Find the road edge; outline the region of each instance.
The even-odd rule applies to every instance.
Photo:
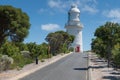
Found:
[[[86,80],[92,80],[91,77],[91,73],[92,69],[90,68],[91,64],[91,54],[90,56],[91,52],[88,52],[88,79]]]
[[[60,57],[53,60],[48,63],[47,63],[36,68],[26,72],[20,74],[16,76],[9,79],[7,80],[18,80],[32,73],[33,73],[38,70],[42,69],[42,68],[47,66],[55,62],[56,62],[61,59],[71,54],[72,53],[74,52],[70,52],[70,53],[65,54]]]

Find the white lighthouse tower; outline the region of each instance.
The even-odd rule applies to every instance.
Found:
[[[73,46],[75,50],[75,52],[83,52],[83,48],[82,39],[82,30],[83,26],[80,22],[80,18],[79,20],[80,15],[80,11],[77,6],[78,5],[73,4],[75,5],[72,5],[68,13],[68,21],[65,25],[66,31],[70,34],[75,36],[75,38],[72,44],[72,48]]]

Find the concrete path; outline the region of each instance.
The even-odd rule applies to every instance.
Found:
[[[68,57],[63,58],[56,62],[37,71],[19,80],[87,80],[87,74],[88,70],[86,69],[88,69],[87,60],[87,54],[85,53],[73,53],[67,56]]]

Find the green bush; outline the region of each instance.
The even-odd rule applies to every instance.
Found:
[[[71,47],[70,46],[69,51],[74,51],[74,49],[75,48]]]
[[[115,65],[120,67],[120,44],[116,44],[114,47],[114,50],[113,48],[112,52],[113,56],[112,54],[113,61]]]
[[[13,64],[13,59],[14,58],[8,57],[8,55],[2,55],[2,57],[0,57],[0,71],[8,70],[9,69],[11,64]]]
[[[35,43],[30,42],[32,43],[28,43],[26,44],[30,53],[32,53],[30,55],[33,59],[37,56],[38,56],[39,53],[37,53],[37,49],[38,45],[34,42]]]
[[[13,43],[7,42],[1,46],[0,50],[0,54],[11,56],[13,56],[15,54],[20,52],[18,47],[16,47]]]
[[[33,59],[31,59],[30,52],[28,51],[22,51],[20,52],[19,48],[20,49],[18,45],[17,47],[14,43],[10,42],[6,42],[6,43],[2,45],[0,49],[0,55],[1,53],[0,57],[2,55],[6,55],[7,57],[7,55],[13,58],[14,62],[14,63],[10,65],[8,64],[10,66],[7,66],[11,69],[17,68],[18,67],[22,68],[23,66],[32,62],[33,62]],[[4,63],[4,64],[8,62],[7,61],[5,62]],[[8,67],[5,65],[4,65],[4,67]],[[6,56],[5,59],[8,59]],[[3,62],[0,63],[3,64]],[[3,59],[2,58],[2,60],[3,60]],[[5,68],[5,69],[6,69],[7,68]]]
[[[20,43],[14,44],[16,43],[6,41],[0,48],[0,58],[1,60],[2,55],[7,55],[11,57],[13,57],[11,58],[15,61],[14,62],[13,64],[8,64],[9,66],[6,66],[7,67],[9,67],[9,69],[12,69],[17,68],[18,70],[22,68],[24,65],[32,63],[35,59],[37,56],[43,63],[44,59],[49,58],[53,57],[51,56],[53,55],[49,52],[51,51],[48,51],[48,44],[44,43],[43,43],[39,45],[35,43],[31,43],[23,44],[25,43]],[[0,64],[1,65],[2,65],[1,61]],[[5,62],[7,63],[7,61]],[[4,66],[4,68],[6,67]]]
[[[15,44],[18,48],[19,46],[19,50],[22,51],[28,51],[28,47],[25,43],[21,43],[19,42]]]
[[[48,58],[48,55],[44,54],[40,54],[42,55],[39,55],[39,58],[40,60]]]
[[[0,59],[2,56],[2,54],[0,54]]]
[[[18,67],[22,68],[24,65],[29,64],[33,62],[31,58],[27,58],[22,55],[19,53],[17,54],[12,56],[14,60],[14,65],[13,63],[12,68],[14,68]]]

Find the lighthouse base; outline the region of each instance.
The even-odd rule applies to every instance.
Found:
[[[82,50],[80,45],[76,45],[78,46],[74,46],[74,52],[79,53],[83,53],[83,50]]]

